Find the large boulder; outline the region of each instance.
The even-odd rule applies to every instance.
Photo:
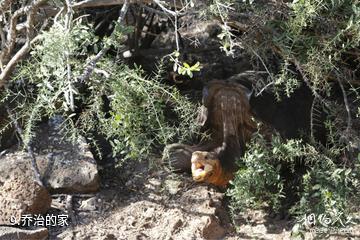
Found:
[[[98,191],[99,186],[99,179],[96,162],[90,150],[88,145],[83,137],[79,137],[73,142],[66,140],[64,133],[60,130],[63,122],[61,118],[53,118],[46,124],[40,125],[34,139],[34,150],[38,166],[44,183],[52,193],[86,193]],[[6,182],[18,169],[22,169],[22,174],[28,176],[33,176],[30,160],[27,153],[19,151],[10,153],[0,158],[0,184]]]
[[[0,191],[0,225],[10,225],[14,223],[19,223],[22,216],[26,214],[45,214],[50,207],[52,199],[46,188],[35,181],[31,176],[27,176],[20,170],[24,170],[20,168],[12,172],[13,175],[1,184]]]

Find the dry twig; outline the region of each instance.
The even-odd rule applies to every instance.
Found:
[[[31,40],[35,37],[33,35],[34,29],[34,22],[35,16],[40,6],[47,2],[47,0],[36,0],[29,5],[18,10],[17,10],[12,18],[10,25],[10,30],[7,37],[7,42],[8,48],[5,52],[5,58],[12,50],[14,46],[16,37],[15,32],[16,34],[16,26],[17,20],[20,15],[27,14],[26,29],[26,42],[21,48],[10,60],[6,65],[0,75],[0,88],[2,88],[7,82],[14,68],[19,61],[27,54],[30,49]],[[1,56],[1,61],[4,66],[5,64],[3,61],[3,56]]]
[[[329,107],[329,105],[327,101],[313,88],[310,81],[306,75],[303,71],[303,70],[299,62],[295,59],[292,60],[292,61],[301,75],[305,83],[309,88],[314,96],[316,98],[323,104],[325,105],[323,106]]]
[[[81,82],[85,82],[90,76],[91,74],[94,70],[98,61],[105,55],[110,48],[110,46],[105,46],[105,47],[101,49],[97,55],[89,61],[84,70],[83,74],[79,77],[79,81]],[[124,3],[121,9],[119,19],[118,17],[117,23],[122,23],[128,10],[129,6],[129,2],[128,0],[124,0]]]
[[[32,141],[30,140],[25,147],[30,157],[32,170],[34,174],[35,180],[40,186],[44,186],[43,181],[42,183],[40,172],[37,164],[36,159],[32,146]],[[19,139],[22,141],[23,134],[23,130],[19,124],[17,120],[12,114],[8,106],[6,104],[5,106],[6,110],[12,123],[13,123],[16,130],[19,135]]]

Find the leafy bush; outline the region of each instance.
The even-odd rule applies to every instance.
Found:
[[[113,148],[114,155],[119,155],[123,160],[132,159],[146,159],[151,152],[157,151],[170,141],[176,138],[181,141],[191,138],[198,129],[197,125],[193,123],[197,110],[197,106],[189,101],[187,97],[183,96],[174,88],[160,82],[163,73],[160,61],[157,73],[152,76],[145,76],[145,72],[138,67],[132,69],[123,63],[108,57],[99,62],[90,78],[82,82],[81,77],[85,68],[84,62],[89,61],[97,52],[99,48],[110,46],[114,48],[121,48],[121,42],[128,29],[117,26],[113,35],[101,41],[95,36],[92,29],[82,22],[81,18],[70,23],[59,18],[49,30],[38,35],[36,44],[31,54],[31,58],[20,67],[16,76],[12,81],[4,99],[14,103],[16,111],[16,118],[25,121],[25,129],[23,138],[26,144],[32,137],[33,129],[39,120],[61,114],[66,120],[63,125],[68,134],[69,138],[75,140],[77,135],[84,135],[97,146],[96,137],[103,134],[110,142]],[[165,117],[167,111],[173,112],[174,119],[169,119]]]
[[[191,103],[187,98],[183,96],[174,88],[161,83],[159,73],[153,78],[145,77],[143,72],[140,68],[130,69],[126,66],[121,64],[117,65],[106,63],[107,67],[104,65],[103,69],[112,73],[108,80],[110,108],[111,110],[109,119],[103,116],[99,118],[101,125],[101,131],[110,140],[115,153],[120,153],[124,156],[124,160],[129,158],[134,159],[146,159],[153,150],[161,151],[164,145],[174,140],[185,141],[191,138],[198,130],[199,126],[194,123],[197,106]],[[169,111],[173,113],[173,119],[167,117]]]
[[[313,145],[304,143],[302,140],[296,140],[292,139],[284,141],[278,135],[274,135],[271,142],[265,140],[261,134],[257,133],[253,138],[243,159],[238,161],[239,169],[236,173],[234,179],[231,183],[232,187],[228,189],[227,193],[231,198],[231,212],[234,217],[247,208],[269,208],[278,211],[285,206],[281,204],[281,199],[287,199],[286,202],[294,201],[294,195],[298,199],[289,211],[299,220],[303,218],[305,214],[318,216],[325,215],[333,220],[340,218],[342,222],[337,222],[337,227],[349,226],[353,223],[352,218],[354,213],[358,211],[356,207],[359,203],[360,176],[359,159],[355,162],[355,166],[351,166],[342,165],[338,163],[343,150],[336,147],[325,149],[319,145],[316,149]],[[291,192],[285,191],[286,185],[293,184],[280,172],[283,167],[293,175],[299,178],[299,185],[293,187]],[[299,162],[302,169],[306,170],[304,175],[300,175]],[[303,224],[301,228],[306,227]]]
[[[295,164],[299,161],[299,157],[313,154],[315,149],[305,149],[304,145],[301,140],[287,140],[284,143],[279,135],[274,135],[269,143],[258,131],[253,137],[243,158],[238,160],[239,170],[236,172],[234,180],[230,184],[234,186],[228,190],[228,194],[232,199],[232,206],[233,210],[240,210],[246,207],[261,208],[266,206],[275,210],[279,210],[281,198],[287,197],[284,191],[284,183],[285,179],[281,175],[281,171],[282,165],[289,165],[293,174],[295,171]]]
[[[359,210],[355,208],[359,203],[360,196],[359,187],[359,158],[358,160],[360,138],[359,133],[359,107],[360,99],[358,81],[359,76],[358,67],[360,63],[358,58],[360,43],[360,7],[358,1],[342,0],[323,0],[305,1],[299,0],[280,2],[255,1],[244,3],[229,0],[222,3],[215,0],[209,10],[222,19],[223,31],[219,36],[219,40],[227,54],[236,56],[238,50],[249,53],[254,69],[268,72],[267,81],[254,83],[255,94],[265,91],[275,94],[280,101],[289,96],[301,85],[306,85],[314,95],[314,105],[311,111],[311,133],[306,133],[303,140],[291,139],[285,140],[275,136],[269,143],[257,134],[249,145],[244,157],[238,161],[240,169],[236,174],[228,193],[231,197],[233,213],[246,207],[270,206],[274,210],[278,209],[282,198],[291,199],[290,194],[295,195],[298,199],[289,211],[301,220],[305,214],[326,215],[335,220],[340,214],[344,223],[348,221],[354,212]],[[313,137],[315,112],[314,108],[325,109],[329,117],[325,123],[327,130],[327,143],[323,144],[317,142]],[[280,171],[285,167],[298,176],[299,180],[290,193],[286,194],[286,179]],[[248,29],[236,28],[237,21],[247,25]],[[341,89],[340,97],[338,91],[333,89]]]

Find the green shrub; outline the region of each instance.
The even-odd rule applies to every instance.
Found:
[[[298,199],[289,211],[298,219],[303,218],[304,214],[327,215],[332,219],[341,213],[344,223],[357,210],[353,207],[359,204],[360,195],[359,190],[359,163],[357,157],[359,150],[359,109],[360,97],[357,79],[357,70],[360,63],[358,56],[360,44],[360,6],[358,1],[342,0],[337,1],[331,0],[295,0],[286,2],[254,1],[249,2],[229,1],[222,3],[214,0],[208,10],[222,21],[222,32],[219,36],[219,40],[225,53],[236,57],[237,50],[241,50],[253,57],[249,59],[255,70],[266,71],[268,75],[267,81],[254,82],[255,94],[265,91],[273,93],[279,101],[291,96],[295,89],[302,85],[309,87],[314,97],[314,105],[310,112],[311,124],[311,133],[300,140],[292,139],[284,140],[275,135],[269,143],[257,134],[249,145],[244,157],[238,160],[239,167],[228,193],[231,198],[232,214],[247,207],[269,207],[278,211],[282,199],[293,199],[287,194],[296,195]],[[326,125],[328,142],[323,145],[313,139],[314,124],[316,116],[314,108],[325,109],[328,115]],[[281,173],[281,169],[287,168],[295,174],[299,179],[289,194],[286,190],[287,179]],[[229,26],[231,22],[240,23],[248,27],[244,32],[242,27],[239,32]],[[342,96],[333,90],[335,85],[342,89]]]
[[[243,158],[238,160],[239,169],[236,173],[234,179],[231,183],[232,187],[227,191],[232,200],[232,207],[234,212],[248,207],[257,208],[269,207],[274,210],[279,210],[281,198],[288,197],[284,195],[284,183],[285,179],[281,175],[281,169],[282,165],[286,165],[290,166],[290,170],[294,173],[296,161],[299,161],[299,157],[312,153],[306,151],[301,140],[287,140],[284,143],[278,135],[274,135],[269,143],[260,133],[256,133],[252,139]]]
[[[344,153],[344,148],[337,145],[325,148],[320,145],[311,145],[300,140],[283,140],[275,134],[270,142],[265,140],[258,132],[253,138],[243,158],[238,161],[239,169],[236,174],[227,193],[231,198],[231,212],[234,217],[247,208],[265,208],[277,211],[284,207],[281,203],[281,198],[290,200],[297,196],[298,200],[291,207],[289,212],[299,221],[299,230],[308,227],[301,219],[312,214],[317,217],[325,217],[331,220],[331,227],[350,227],[356,220],[352,219],[358,210],[356,206],[360,203],[359,193],[360,185],[360,162],[358,157],[352,165],[341,164],[340,160]],[[284,167],[294,175],[298,175],[300,181],[298,186],[294,186],[293,191],[284,191],[286,183],[289,179],[282,175],[280,169]],[[306,170],[303,176],[296,171]]]
[[[175,88],[167,86],[160,82],[160,75],[150,78],[145,76],[144,72],[139,68],[131,69],[123,64],[115,65],[110,63],[106,63],[107,67],[103,67],[104,70],[112,73],[108,80],[108,93],[111,109],[109,118],[103,117],[99,118],[101,125],[100,130],[110,141],[114,150],[114,154],[119,153],[123,155],[125,160],[129,158],[134,159],[145,159],[156,149],[158,154],[163,149],[164,145],[174,141],[185,141],[190,139],[199,131],[199,126],[194,122],[197,112],[197,106],[193,104],[185,97],[180,94]],[[172,111],[173,119],[169,118],[166,113]]]
[[[25,145],[32,137],[33,129],[39,121],[59,114],[64,117],[63,129],[68,133],[69,138],[75,140],[79,134],[83,135],[97,147],[96,139],[98,135],[103,135],[109,140],[112,146],[114,155],[120,156],[122,160],[133,159],[147,159],[150,153],[161,150],[167,142],[176,140],[183,141],[191,138],[198,128],[194,121],[197,110],[197,106],[189,101],[187,97],[183,96],[173,87],[166,86],[161,80],[163,71],[160,61],[158,71],[152,76],[147,76],[140,67],[131,68],[121,62],[115,60],[110,56],[105,56],[95,67],[94,72],[86,82],[80,82],[86,64],[101,47],[112,45],[115,49],[121,48],[121,41],[129,29],[117,26],[113,35],[100,41],[94,34],[92,28],[82,22],[81,18],[68,24],[60,18],[49,30],[40,34],[28,60],[19,67],[16,77],[12,80],[4,98],[11,102],[15,107],[16,118],[25,121],[24,138]],[[176,119],[168,119],[165,115],[167,111],[171,111]]]

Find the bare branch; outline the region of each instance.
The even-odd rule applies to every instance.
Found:
[[[79,2],[72,5],[73,9],[82,8],[99,7],[112,6],[117,5],[121,5],[125,3],[125,0],[85,0],[80,2]],[[144,4],[155,3],[161,7],[162,9],[168,13],[173,14],[174,12],[166,8],[163,3],[169,4],[170,6],[174,7],[177,5],[172,5],[172,0],[161,0],[163,1],[157,0],[130,0],[129,3],[130,4],[136,3],[140,4]]]
[[[76,110],[75,109],[74,96],[72,80],[72,71],[70,63],[69,49],[66,49],[65,54],[66,59],[67,77],[68,90],[65,93],[64,91],[65,99],[67,99],[67,103],[72,111]],[[73,15],[72,13],[71,0],[65,0],[66,8],[66,18],[65,16],[66,30],[68,32],[70,32]],[[68,97],[65,96],[67,95]]]
[[[105,55],[110,48],[110,46],[105,46],[104,48],[100,50],[98,54],[92,59],[89,61],[83,73],[79,78],[80,83],[81,82],[84,82],[89,78],[91,74],[94,70],[98,61]],[[118,23],[122,23],[124,19],[129,7],[129,3],[128,0],[124,0],[124,3],[121,9],[120,14],[120,15],[117,21]]]
[[[72,239],[75,239],[74,225],[75,227],[77,224],[77,220],[74,212],[73,205],[73,196],[71,195],[67,195],[66,200],[65,207],[67,212],[69,216],[71,221],[70,222],[70,229],[72,237]]]
[[[168,9],[164,6],[162,2],[164,1],[154,0],[152,1],[157,4],[163,11],[173,16],[177,16],[177,13],[173,11]]]
[[[344,101],[345,107],[347,114],[347,124],[346,133],[349,133],[351,129],[352,125],[351,114],[348,100],[346,92],[341,80],[339,79],[340,75],[339,77],[338,75],[337,80],[339,84],[343,95],[343,99]]]
[[[0,13],[7,11],[10,7],[10,6],[13,1],[14,0],[3,0],[0,4]]]
[[[266,89],[274,84],[274,82],[271,82],[266,85],[257,93],[254,95],[257,97],[261,95],[262,95],[262,94]]]
[[[178,15],[176,10],[175,9],[174,19],[175,17],[174,22],[175,31],[174,34],[175,32],[175,37],[176,47],[178,52],[180,51],[179,40],[178,25]],[[174,4],[176,1],[177,0],[174,0]]]
[[[268,87],[272,86],[275,82],[275,81],[272,75],[268,69],[265,63],[261,57],[257,53],[257,52],[250,47],[248,46],[253,53],[260,61],[264,67],[271,80],[271,82],[269,83],[260,90],[256,95],[257,96],[261,95],[263,91],[265,91]]]
[[[41,177],[39,169],[37,164],[35,155],[31,145],[31,141],[29,141],[26,145],[25,147],[30,157],[32,170],[34,174],[35,180],[40,186],[44,186],[44,185],[41,180]],[[6,110],[12,123],[13,123],[17,133],[19,134],[19,138],[21,139],[22,142],[23,134],[23,130],[19,124],[17,120],[12,114],[8,106],[6,104],[5,106]]]
[[[319,99],[319,101],[327,107],[329,107],[329,105],[326,101],[312,86],[309,79],[307,77],[303,71],[303,70],[299,62],[295,59],[292,60],[292,61],[295,65],[297,69],[301,75],[304,81],[311,91],[314,96],[315,97]]]
[[[146,10],[152,13],[154,13],[158,15],[165,16],[167,17],[169,15],[164,12],[156,9],[155,9],[144,4],[141,4],[141,8],[142,7]]]
[[[27,40],[26,42],[22,47],[12,58],[1,73],[0,76],[0,88],[1,88],[5,85],[13,70],[13,69],[16,65],[28,52],[30,48],[30,44]]]
[[[28,10],[27,6],[23,8],[21,8],[16,11],[15,12],[12,17],[11,17],[9,30],[7,34],[7,40],[6,38],[7,43],[4,45],[6,46],[3,50],[0,56],[0,60],[3,65],[7,64],[10,54],[12,51],[15,45],[16,41],[16,35],[17,29],[16,29],[19,17],[23,15],[25,15]]]
[[[33,39],[34,23],[34,19],[37,12],[40,6],[47,2],[47,0],[37,0],[33,2],[28,6],[19,10],[18,14],[22,13],[24,10],[27,14],[27,19],[26,26],[27,24],[26,38],[26,42],[22,47],[12,58],[7,64],[3,71],[1,72],[0,77],[0,88],[1,88],[5,85],[13,70],[16,65],[28,52],[30,48],[30,44],[32,39]],[[16,30],[16,24],[14,24],[15,32]],[[12,36],[10,32],[10,34],[10,39]]]
[[[0,27],[0,31],[1,45],[1,49],[4,50],[6,46],[6,39],[5,34],[3,30],[3,26],[1,24]],[[1,53],[0,56],[0,70],[3,71],[2,63],[1,59],[2,59],[1,55],[4,53]]]

